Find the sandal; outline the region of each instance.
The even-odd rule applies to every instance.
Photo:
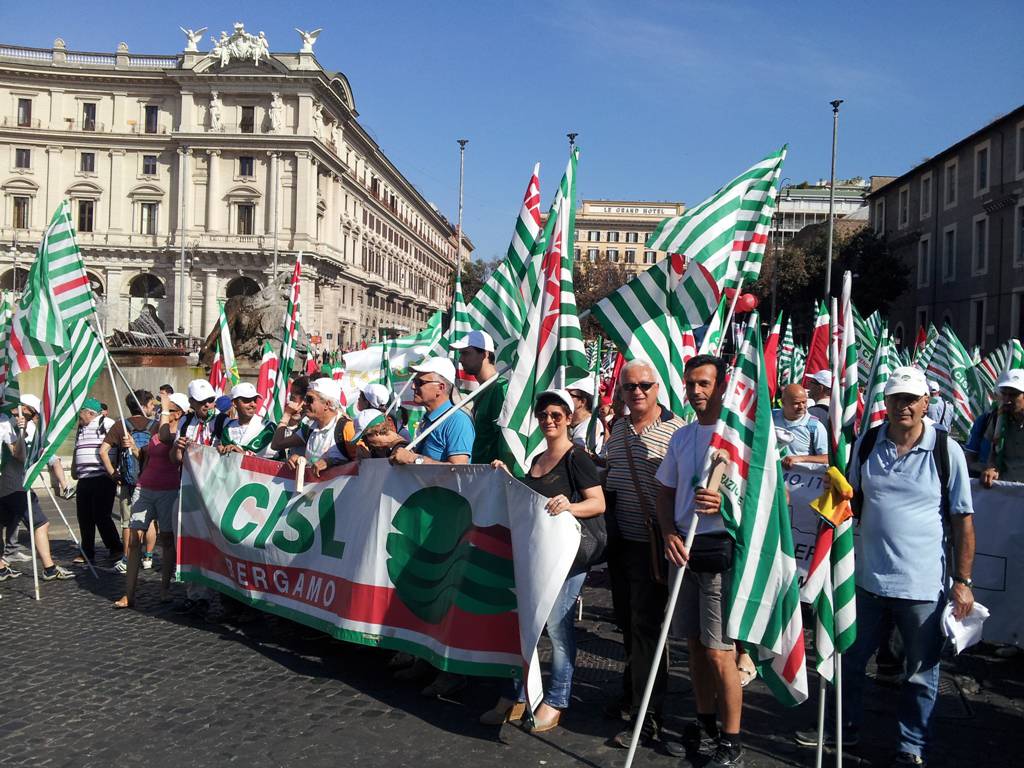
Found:
[[[78,565],[83,565],[87,563],[86,559],[82,555],[78,555],[73,558],[71,562]]]
[[[755,668],[751,662],[750,666],[743,664],[737,664],[737,670],[740,680],[741,687],[745,687],[757,677],[756,666]]]

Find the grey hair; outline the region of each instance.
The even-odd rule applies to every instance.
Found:
[[[644,358],[634,358],[634,359],[627,361],[623,366],[620,372],[620,376],[630,370],[637,368],[645,368],[649,370],[653,376],[655,383],[660,383],[657,371],[652,362]]]

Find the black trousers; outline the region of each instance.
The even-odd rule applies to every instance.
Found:
[[[608,566],[614,610],[617,623],[622,631],[626,663],[623,679],[623,701],[634,715],[638,710],[654,659],[654,653],[663,620],[667,599],[667,586],[654,581],[650,574],[650,551],[648,543],[609,537],[608,554]],[[667,686],[668,657],[666,648],[662,654],[649,709],[660,720]]]
[[[120,557],[123,553],[123,547],[118,529],[113,520],[112,513],[116,490],[116,483],[105,475],[85,478],[78,481],[76,496],[77,503],[76,510],[81,539],[82,548],[89,559],[93,561],[95,553],[95,535],[98,528],[103,543],[110,555]]]

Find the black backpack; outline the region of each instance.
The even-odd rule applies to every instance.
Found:
[[[936,441],[932,459],[936,462],[941,488],[941,508],[944,525],[948,522],[950,507],[949,487],[950,471],[950,465],[948,441],[949,437],[948,433],[943,430],[935,429]],[[880,424],[865,433],[858,450],[858,460],[861,472],[877,441],[881,426]],[[855,518],[859,521],[861,516],[863,501],[863,490],[856,488],[851,504]]]

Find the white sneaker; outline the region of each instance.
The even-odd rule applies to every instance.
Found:
[[[115,571],[122,574],[125,574],[127,570],[127,560],[121,559],[114,564],[113,569]]]
[[[32,555],[21,550],[16,550],[4,556],[4,559],[9,562],[32,562]]]
[[[141,565],[144,570],[151,570],[153,567],[153,557],[143,557]]]

